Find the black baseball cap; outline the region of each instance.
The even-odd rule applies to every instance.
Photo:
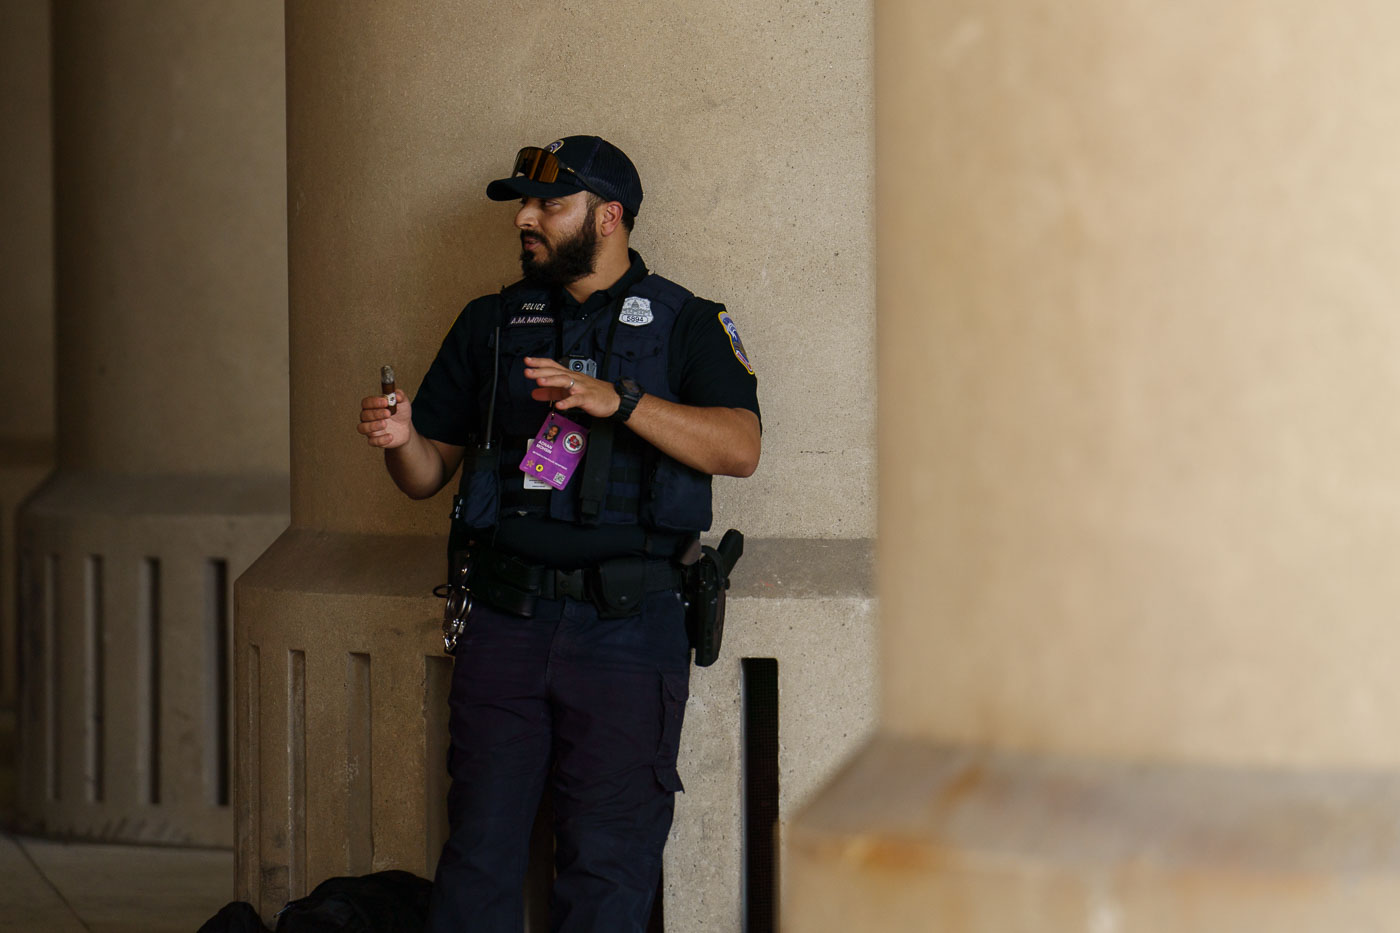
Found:
[[[620,149],[597,136],[570,136],[556,141],[545,147],[524,147],[517,155],[511,177],[492,181],[485,191],[491,200],[503,201],[526,197],[559,197],[587,190],[608,200],[620,202],[625,210],[634,215],[638,213],[643,196],[639,175],[630,159]]]

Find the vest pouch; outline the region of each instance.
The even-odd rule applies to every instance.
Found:
[[[635,615],[639,612],[646,592],[646,571],[648,563],[644,558],[627,557],[603,561],[596,567],[592,596],[601,618],[614,619]]]
[[[534,614],[544,571],[539,567],[499,551],[486,549],[479,556],[473,568],[470,584],[472,594],[494,608],[528,618]]]
[[[613,364],[607,378],[612,381],[624,377],[644,379],[643,385],[658,385],[656,378],[659,374],[664,381],[666,373],[666,361],[662,355],[666,346],[661,335],[643,331],[634,333],[619,333],[614,344]]]
[[[535,400],[529,395],[535,384],[524,375],[526,356],[553,358],[554,328],[526,327],[514,332],[509,330],[500,337],[500,381],[498,385],[496,428],[503,435],[509,437],[533,437],[550,410],[549,404]]]
[[[642,503],[640,514],[642,524],[659,529],[690,531],[708,531],[712,523],[711,492],[712,477],[662,454],[658,459],[649,486],[649,498]]]
[[[462,478],[460,482],[459,501],[453,514],[454,524],[460,522],[469,528],[487,528],[496,525],[500,503],[500,482],[498,472],[500,450],[469,449],[464,458]]]

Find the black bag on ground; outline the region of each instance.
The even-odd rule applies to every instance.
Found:
[[[290,902],[278,913],[275,933],[423,933],[426,927],[432,883],[407,871],[389,870],[362,876],[334,877],[321,882],[307,896]]]
[[[200,927],[197,933],[268,933],[258,914],[251,904],[245,901],[235,901],[226,905]]]

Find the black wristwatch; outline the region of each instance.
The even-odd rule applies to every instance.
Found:
[[[615,381],[614,387],[620,398],[619,406],[615,413],[611,416],[613,420],[625,423],[628,419],[645,393],[638,383],[630,378],[625,378]]]

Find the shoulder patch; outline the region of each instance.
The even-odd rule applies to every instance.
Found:
[[[728,337],[735,356],[744,367],[750,375],[756,375],[755,371],[746,354],[735,324],[727,311],[718,313],[718,319]]]

